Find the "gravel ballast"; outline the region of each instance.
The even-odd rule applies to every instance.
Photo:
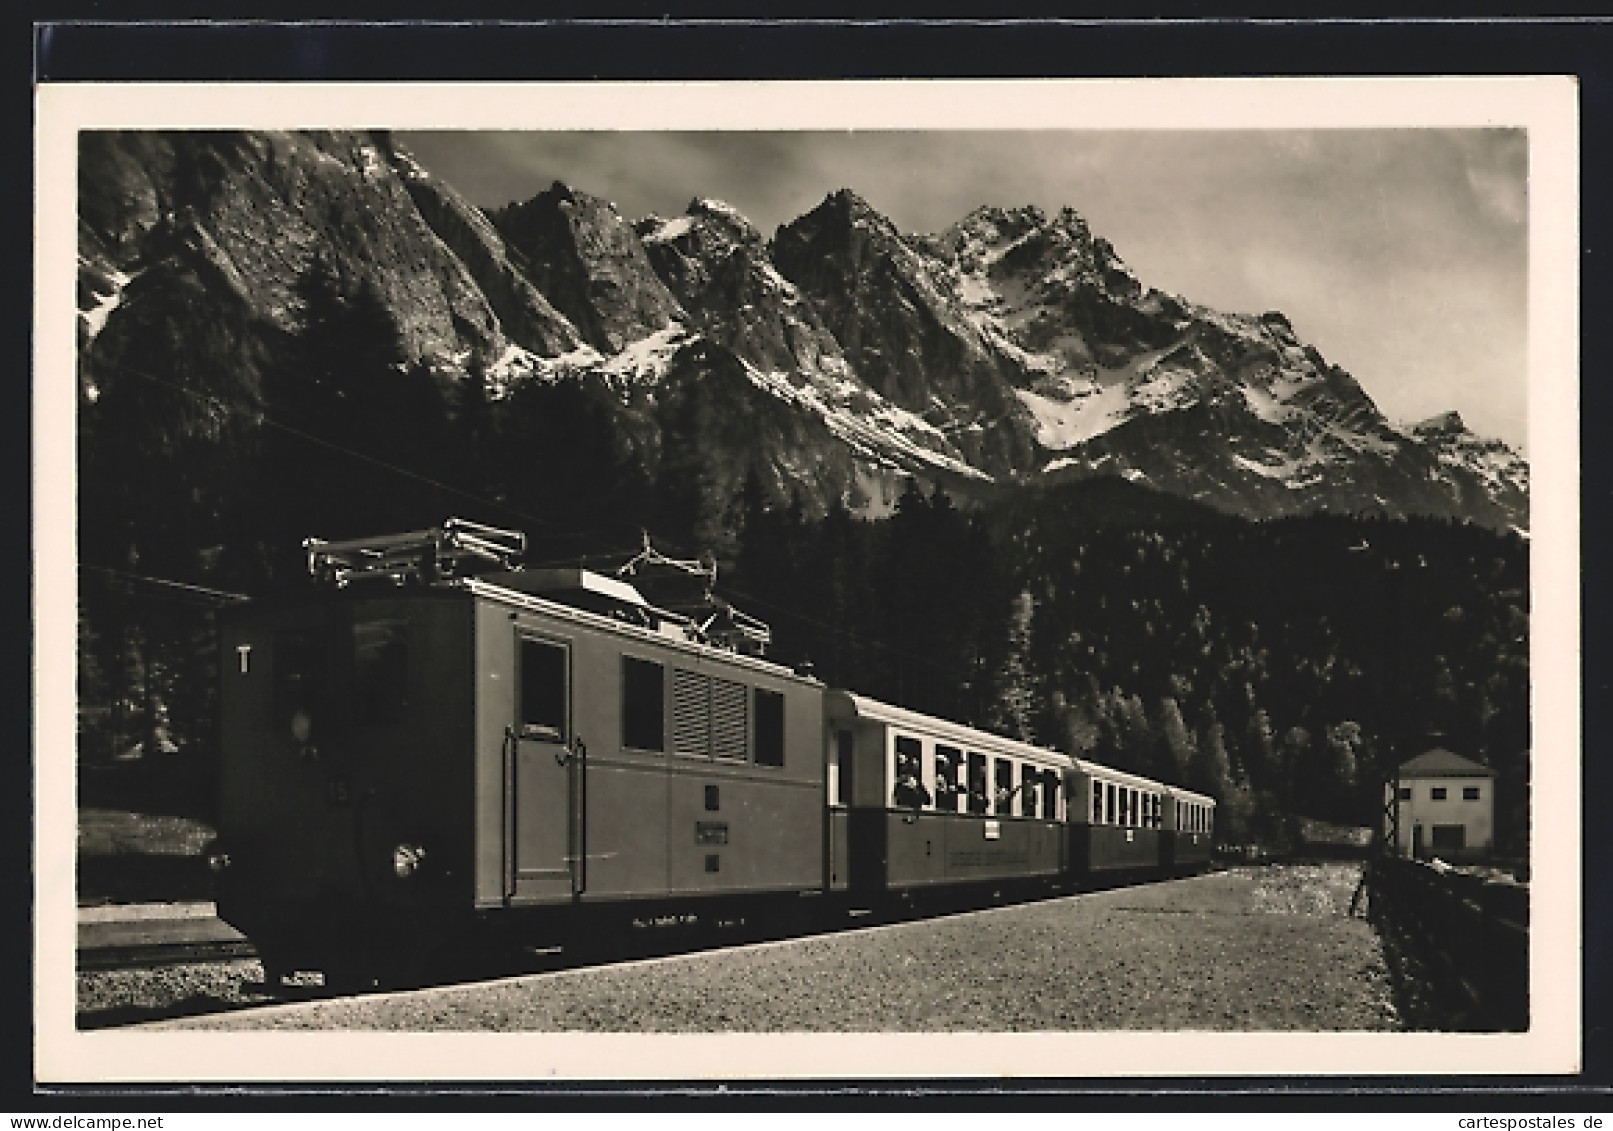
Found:
[[[1401,1028],[1379,939],[1365,920],[1349,913],[1359,869],[1354,865],[1248,867],[1168,882],[755,946],[410,993],[321,1001],[169,1021],[166,1028],[323,1030],[688,1032],[882,1032],[1118,1030],[1388,1031]]]

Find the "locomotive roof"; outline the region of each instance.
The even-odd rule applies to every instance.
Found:
[[[705,658],[721,660],[738,666],[810,686],[821,687],[821,681],[809,676],[800,675],[788,667],[775,662],[677,636],[530,593],[520,591],[498,581],[479,578],[467,578],[452,584],[476,597],[593,628],[653,643],[667,649]],[[644,603],[645,610],[653,608]]]
[[[946,720],[927,715],[842,689],[831,689],[829,695],[847,702],[858,717],[903,727],[955,742],[961,746],[1015,756],[1067,769],[1073,761],[1062,752],[1021,742]]]

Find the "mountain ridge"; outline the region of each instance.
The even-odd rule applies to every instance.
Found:
[[[317,260],[378,295],[397,323],[407,353],[451,381],[482,372],[496,400],[524,381],[581,380],[653,460],[670,420],[659,392],[674,371],[683,385],[719,371],[735,412],[759,395],[818,423],[771,433],[794,438],[772,453],[734,437],[705,456],[729,491],[745,469],[758,470],[777,500],[799,494],[814,513],[841,501],[866,514],[884,513],[910,474],[968,491],[970,483],[1014,486],[1116,475],[1251,518],[1322,511],[1426,514],[1527,529],[1527,462],[1499,441],[1474,436],[1457,417],[1394,427],[1355,379],[1301,340],[1283,313],[1227,314],[1147,286],[1073,208],[979,206],[939,234],[906,234],[852,189],[839,189],[768,237],[718,198],[696,198],[679,217],[624,218],[609,201],[559,182],[499,209],[477,210],[387,134],[85,134],[80,227],[81,342],[90,372],[107,326],[142,316],[123,297],[146,273],[210,268],[204,287],[226,287],[268,327],[299,332],[298,279]]]

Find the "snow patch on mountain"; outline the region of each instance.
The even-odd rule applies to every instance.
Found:
[[[93,341],[103,329],[110,315],[121,303],[125,287],[137,276],[107,267],[97,270],[98,276],[110,286],[105,294],[97,288],[92,291],[94,301],[90,307],[79,312],[89,340]],[[89,265],[81,256],[80,261],[81,269]]]

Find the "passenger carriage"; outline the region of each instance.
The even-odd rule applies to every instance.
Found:
[[[1209,865],[1213,841],[1215,802],[1213,798],[1175,786],[1167,786],[1165,792],[1165,823],[1163,828],[1161,867],[1167,872],[1181,873],[1201,870]]]
[[[1073,759],[1074,766],[1069,779],[1070,807],[1068,827],[1071,866],[1078,877],[1116,878],[1160,868],[1166,787],[1158,782],[1082,759]]]
[[[891,894],[911,896],[926,890],[987,885],[1049,888],[1062,880],[1066,869],[1063,779],[1071,760],[1060,753],[1023,744],[841,690],[826,692],[830,796],[830,872],[833,885],[848,888],[854,902],[875,903]]]

